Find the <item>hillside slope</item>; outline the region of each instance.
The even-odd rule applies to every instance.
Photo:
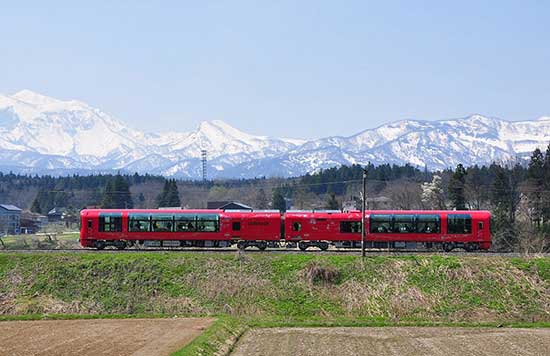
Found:
[[[226,315],[250,318],[285,320],[340,320],[463,322],[550,322],[550,258],[443,257],[439,256],[405,257],[369,257],[363,262],[355,256],[289,255],[262,254],[258,255],[168,253],[93,254],[4,254],[0,255],[0,315],[55,314],[107,314]]]

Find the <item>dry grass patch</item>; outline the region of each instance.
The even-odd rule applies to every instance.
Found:
[[[301,271],[301,275],[306,281],[310,286],[315,284],[330,285],[336,284],[340,280],[341,276],[341,271],[334,266],[326,265],[321,264],[315,261],[312,261]]]

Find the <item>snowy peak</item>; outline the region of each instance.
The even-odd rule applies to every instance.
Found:
[[[34,92],[26,89],[20,91],[10,97],[30,105],[39,106],[52,105],[61,103],[62,101],[43,95]]]
[[[488,164],[494,161],[505,161],[528,156],[536,148],[545,148],[550,142],[550,117],[546,116],[532,121],[511,122],[478,114],[459,119],[437,121],[401,120],[363,131],[348,137],[335,136],[310,141],[254,135],[242,131],[221,120],[203,121],[196,129],[189,132],[147,133],[132,129],[109,114],[76,100],[59,100],[26,89],[12,95],[0,95],[0,170],[10,170],[31,173],[64,173],[77,171],[90,172],[115,170],[197,178],[201,175],[201,150],[207,150],[209,178],[230,177],[287,176],[298,175],[342,164],[390,163],[422,166],[427,165],[431,169],[441,169],[459,164]]]
[[[247,134],[239,130],[220,120],[215,120],[211,121],[205,121],[201,122],[195,134],[200,135],[210,140],[215,143],[220,143],[220,141],[236,140],[248,143],[256,139],[264,139],[264,137],[258,137]]]

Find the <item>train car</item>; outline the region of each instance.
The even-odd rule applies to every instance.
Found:
[[[304,250],[310,247],[317,247],[323,250],[327,250],[330,244],[338,244],[337,246],[342,247],[346,246],[353,247],[353,241],[357,239],[357,234],[361,234],[361,211],[344,212],[340,211],[290,211],[284,214],[284,238],[290,244],[297,244],[300,249]]]
[[[237,243],[237,247],[243,250],[248,247],[256,247],[263,251],[268,247],[279,247],[281,239],[282,214],[278,211],[228,211],[222,212],[223,218],[227,220],[231,227],[231,235],[232,241]]]
[[[278,247],[284,244],[288,247],[298,247],[303,250],[313,246],[325,251],[331,245],[340,248],[361,248],[361,233],[362,227],[360,211],[290,211],[282,215],[276,211],[173,210],[141,210],[93,209],[81,211],[81,246],[102,249],[110,245],[120,249],[135,245],[147,247],[229,247],[236,244],[238,248],[256,247],[263,250],[269,247]],[[459,247],[469,251],[490,249],[490,213],[486,211],[366,211],[366,248],[415,249],[420,246],[429,249],[435,248],[449,251]]]
[[[399,248],[414,249],[421,245],[426,248],[441,248],[447,251],[460,248],[470,251],[481,249],[486,250],[490,248],[490,213],[485,211],[366,211],[366,248]],[[285,241],[297,244],[303,251],[309,247],[318,247],[325,250],[331,244],[339,248],[357,248],[361,246],[361,212],[294,212],[285,214]]]
[[[100,249],[111,246],[121,249],[138,244],[145,247],[228,247],[240,241],[242,246],[255,246],[262,249],[279,242],[280,238],[281,214],[272,212],[227,212],[220,210],[147,210],[133,209],[129,210],[121,209],[87,209],[81,211],[81,227],[80,242],[83,247],[93,247]]]

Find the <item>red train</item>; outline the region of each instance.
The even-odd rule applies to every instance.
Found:
[[[121,249],[136,245],[147,247],[229,247],[235,243],[240,250],[252,246],[263,250],[269,247],[298,247],[303,250],[313,246],[325,251],[331,245],[340,248],[361,248],[361,211],[290,211],[283,214],[275,211],[183,210],[137,210],[92,209],[81,211],[81,226],[80,242],[82,246],[100,249],[111,246]],[[490,213],[485,211],[366,211],[366,248],[414,249],[420,247],[450,251],[457,247],[469,251],[489,249],[491,244],[490,233]]]

